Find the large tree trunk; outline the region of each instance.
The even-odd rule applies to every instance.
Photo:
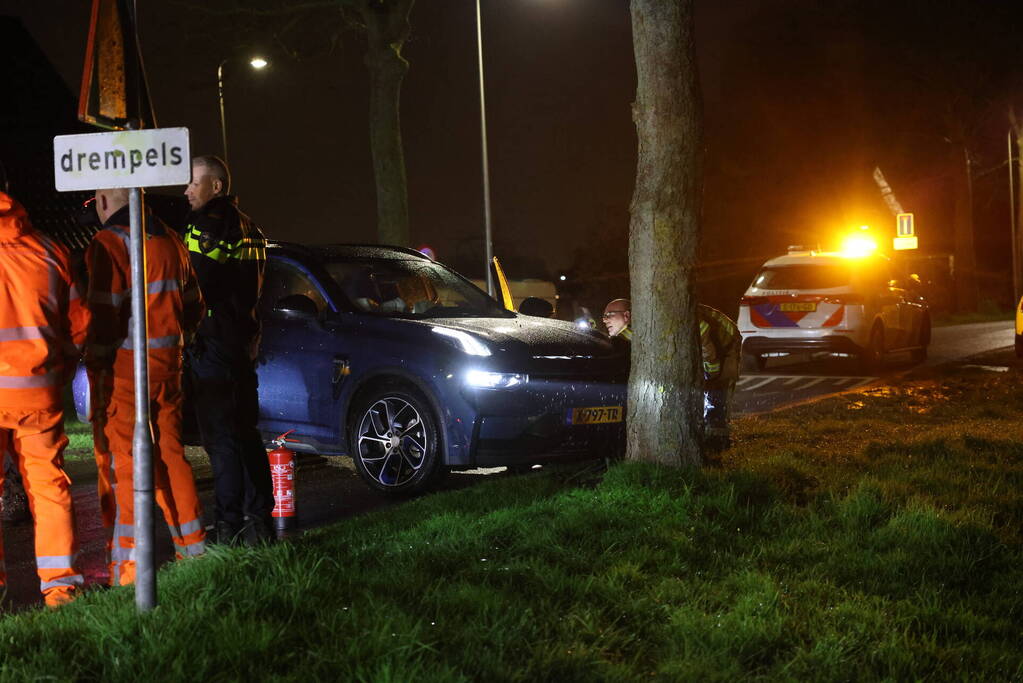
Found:
[[[631,206],[629,262],[632,288],[632,363],[628,403],[628,458],[678,466],[701,464],[703,393],[693,282],[699,234],[702,144],[701,109],[693,36],[693,0],[632,0],[631,8],[638,87],[633,112],[639,142],[636,184]]]
[[[376,184],[379,240],[383,243],[410,246],[411,240],[409,225],[407,183],[399,114],[400,88],[409,63],[401,56],[401,49],[410,32],[409,16],[414,0],[361,0],[359,8],[366,25],[367,37],[367,51],[365,60],[370,76],[370,109],[369,114],[370,138]]]

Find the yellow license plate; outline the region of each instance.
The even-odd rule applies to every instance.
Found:
[[[814,302],[789,302],[789,303],[780,303],[780,310],[784,312],[812,312],[816,311],[817,304]]]
[[[623,421],[624,410],[622,406],[601,406],[597,407],[583,407],[571,409],[569,413],[569,424],[577,425],[588,424],[599,424],[618,423]]]

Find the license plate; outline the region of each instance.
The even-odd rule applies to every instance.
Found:
[[[781,303],[779,307],[782,312],[812,312],[816,311],[817,304],[814,302],[789,302],[787,303]]]
[[[622,422],[624,411],[622,406],[601,406],[597,407],[586,407],[572,408],[568,413],[568,423],[573,425],[592,424],[600,424],[617,423]]]

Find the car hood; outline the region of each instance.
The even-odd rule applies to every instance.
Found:
[[[476,318],[438,319],[423,321],[433,327],[442,327],[459,330],[473,334],[501,348],[521,346],[538,355],[611,355],[615,352],[609,338],[591,329],[584,329],[568,322],[521,315],[514,318]]]
[[[519,315],[514,318],[464,318],[417,321],[426,325],[459,330],[473,335],[486,342],[494,352],[493,362],[497,365],[511,363],[538,374],[579,374],[597,377],[618,376],[628,370],[628,349],[613,342],[606,336],[592,329],[583,329],[572,323],[563,321]]]

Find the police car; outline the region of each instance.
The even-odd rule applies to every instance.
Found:
[[[792,247],[788,254],[765,262],[740,301],[738,323],[743,339],[743,360],[748,367],[763,369],[768,359],[799,353],[808,354],[822,353],[856,359],[866,371],[878,370],[888,352],[908,351],[914,361],[924,360],[931,337],[931,323],[928,307],[920,292],[919,281],[913,277],[897,278],[892,262],[886,257],[876,253],[854,256],[840,252],[818,252]]]

